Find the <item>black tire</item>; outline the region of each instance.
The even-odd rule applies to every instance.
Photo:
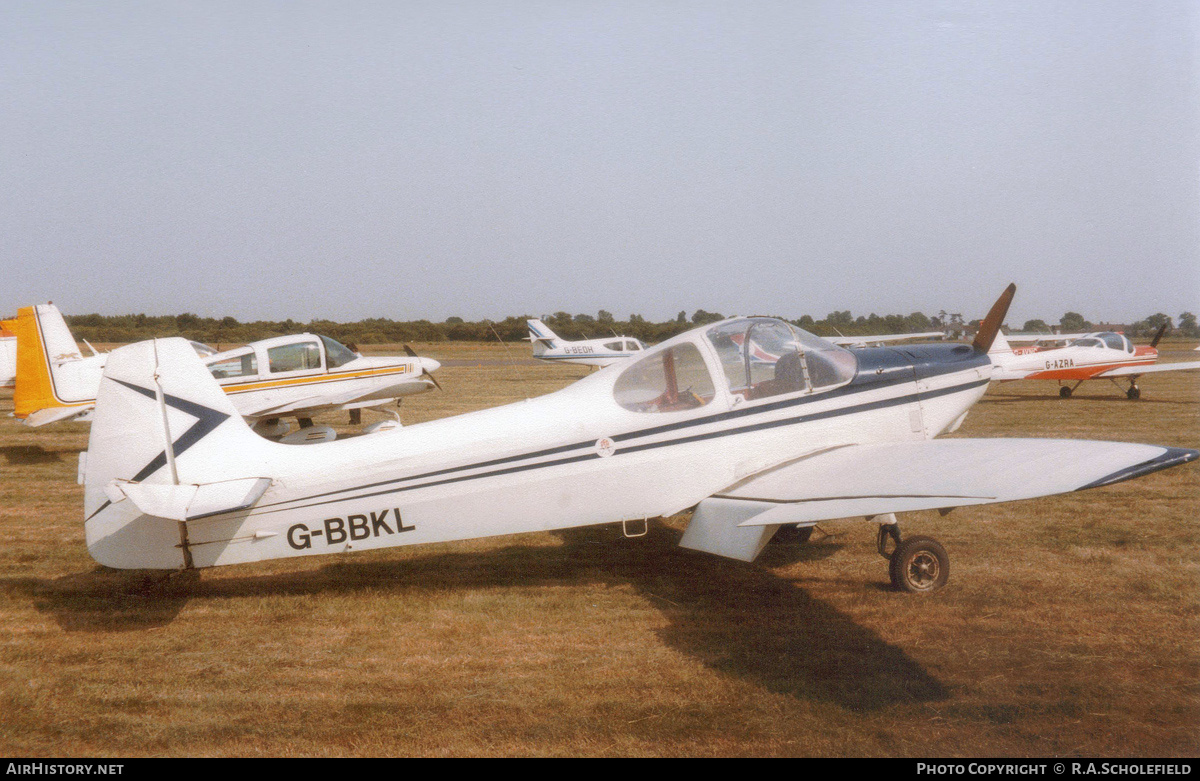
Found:
[[[1061,398],[1066,399],[1070,398],[1072,395],[1072,389],[1067,386],[1062,386],[1060,389],[1059,394]]]
[[[890,560],[889,571],[893,588],[909,593],[924,594],[932,593],[942,588],[947,583],[949,574],[949,562],[947,553],[941,544],[932,538],[915,536],[903,540],[893,553]]]
[[[1130,400],[1138,400],[1140,397],[1140,389],[1136,387],[1131,387],[1127,392],[1127,398]]]
[[[814,527],[810,526],[801,527],[794,525],[786,525],[779,528],[770,541],[774,544],[805,545],[811,537]]]

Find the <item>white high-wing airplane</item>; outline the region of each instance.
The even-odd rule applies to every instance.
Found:
[[[529,319],[527,324],[534,357],[548,362],[578,364],[603,367],[639,354],[646,349],[642,342],[631,337],[621,336],[585,340],[569,341],[560,337],[541,321],[537,319]]]
[[[292,447],[254,435],[186,342],[174,338],[140,343],[113,351],[105,370],[87,451],[81,454],[86,543],[96,562],[116,568],[172,570],[641,520],[695,509],[680,543],[685,547],[751,562],[781,527],[807,527],[829,519],[864,517],[879,523],[878,543],[897,589],[930,592],[947,582],[949,562],[943,547],[929,537],[901,537],[894,513],[1024,499],[1102,486],[1194,460],[1197,450],[1110,442],[1032,439],[932,439],[958,425],[992,380],[987,350],[1016,288],[1011,285],[991,311],[974,345],[952,344],[846,350],[774,318],[737,318],[695,328],[544,397],[311,447]],[[754,358],[756,348],[778,359]]]
[[[197,342],[187,342],[230,398],[239,415],[258,426],[261,434],[284,435],[288,427],[279,420],[291,416],[300,421],[300,429],[289,435],[289,441],[323,441],[336,436],[332,428],[311,425],[312,415],[333,410],[350,410],[353,420],[362,408],[379,407],[401,397],[425,391],[437,385],[432,373],[441,365],[433,359],[415,356],[363,358],[329,337],[301,334],[263,340],[221,353]],[[88,420],[94,408],[108,354],[81,355],[60,310],[51,304],[21,308],[17,320],[18,366],[13,415],[29,427],[66,420]]]
[[[1056,380],[1060,386],[1059,396],[1068,399],[1084,380],[1109,379],[1117,385],[1117,378],[1128,378],[1127,399],[1139,400],[1141,393],[1136,381],[1143,375],[1158,372],[1200,369],[1200,361],[1157,364],[1157,346],[1166,329],[1163,324],[1149,346],[1135,346],[1122,334],[1113,332],[1055,335],[1020,335],[1006,338],[1002,333],[998,334],[989,353],[995,367],[993,379],[999,381],[1030,379]],[[1065,346],[1047,346],[1038,344],[1022,347],[1012,347],[1009,341],[1066,341]]]

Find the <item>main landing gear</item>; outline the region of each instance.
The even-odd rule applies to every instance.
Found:
[[[948,581],[949,571],[948,556],[943,546],[934,539],[922,536],[902,538],[895,514],[880,516],[877,544],[880,555],[889,560],[889,575],[894,588],[910,593],[927,594],[941,589]],[[888,552],[889,540],[894,544],[892,551]]]
[[[1136,377],[1131,379],[1129,387],[1125,392],[1127,399],[1132,400],[1136,400],[1140,399],[1140,389],[1136,384]],[[1082,382],[1082,379],[1073,386],[1062,385],[1059,390],[1060,397],[1064,399],[1069,399]],[[1108,379],[1119,386],[1117,379],[1109,377]]]

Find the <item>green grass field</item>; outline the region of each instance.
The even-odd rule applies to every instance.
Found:
[[[165,576],[107,570],[92,562],[84,545],[77,453],[87,446],[86,423],[27,430],[10,419],[11,391],[0,404],[0,754],[35,757],[248,756],[642,756],[1185,757],[1200,754],[1200,463],[1101,489],[1039,500],[902,517],[905,533],[937,536],[950,552],[952,574],[946,590],[926,598],[892,592],[870,523],[826,523],[806,547],[772,546],[752,566],[677,548],[687,518],[663,518],[634,540],[606,527],[273,562]],[[1059,400],[1055,383],[1021,382],[992,387],[955,436],[1075,437],[1200,447],[1200,371],[1146,377],[1137,403],[1108,382],[1086,383],[1070,401]],[[587,373],[583,367],[502,363],[504,356],[528,357],[521,345],[413,345],[447,363],[437,374],[445,390],[407,399],[401,413],[409,424],[550,392]],[[1182,344],[1164,352],[1165,361],[1197,358]],[[323,420],[346,429],[344,414]]]

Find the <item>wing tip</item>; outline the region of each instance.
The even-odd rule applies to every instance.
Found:
[[[1194,449],[1173,447],[1165,447],[1163,453],[1156,457],[1132,466],[1117,471],[1081,487],[1075,490],[1079,491],[1114,484],[1146,475],[1151,473],[1183,464],[1200,458],[1200,451]]]

